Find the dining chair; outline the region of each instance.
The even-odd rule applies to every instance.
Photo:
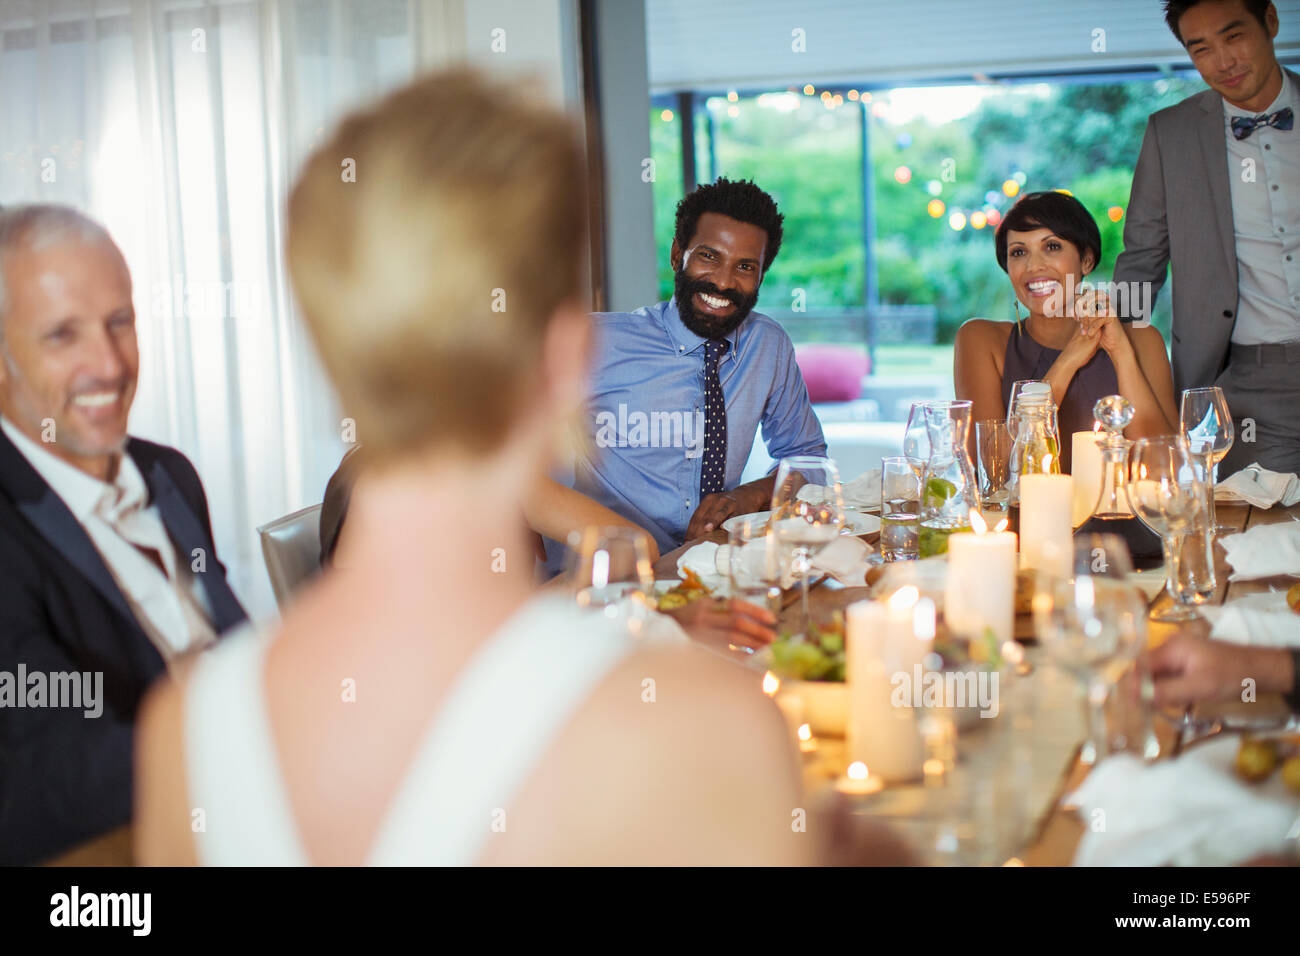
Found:
[[[316,504],[279,518],[258,528],[265,563],[279,610],[284,611],[295,591],[320,570],[320,543],[319,520],[322,505]]]

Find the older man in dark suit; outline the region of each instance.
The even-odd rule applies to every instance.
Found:
[[[206,646],[246,617],[215,555],[205,493],[193,467],[181,452],[127,436],[127,420],[137,384],[138,358],[129,272],[120,251],[102,228],[68,207],[24,206],[0,210],[0,863],[35,862],[128,821],[131,807],[132,733],[137,707],[147,686],[173,663]]]
[[[1279,65],[1272,46],[1279,27],[1277,10],[1269,0],[1165,0],[1166,20],[1210,88],[1151,116],[1135,172],[1124,235],[1125,249],[1116,262],[1115,282],[1144,281],[1158,291],[1171,264],[1174,277],[1172,347],[1175,388],[1221,385],[1236,423],[1236,441],[1220,472],[1226,475],[1256,460],[1275,470],[1300,472],[1300,309],[1300,134],[1294,123],[1300,77]]]

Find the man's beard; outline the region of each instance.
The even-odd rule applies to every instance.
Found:
[[[683,326],[703,339],[724,339],[740,325],[749,314],[757,302],[758,291],[748,296],[738,291],[722,291],[710,282],[690,279],[683,269],[678,269],[675,274],[675,299]],[[698,313],[693,304],[693,298],[698,292],[727,300],[736,307],[732,315],[724,318]]]

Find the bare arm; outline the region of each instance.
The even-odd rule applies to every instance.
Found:
[[[625,527],[644,532],[650,544],[652,562],[660,556],[653,537],[641,527],[592,499],[549,478],[543,478],[525,505],[525,518],[530,528],[551,539],[564,542],[570,532],[590,526],[606,526]]]
[[[142,705],[137,726],[135,798],[133,833],[135,863],[146,866],[190,866],[198,864],[191,828],[191,815],[184,773],[182,692],[180,686],[169,680],[154,686]]]
[[[954,386],[956,399],[972,401],[972,423],[990,419],[1001,420],[1006,418],[1006,409],[1002,401],[1002,387],[1001,348],[1005,343],[997,323],[981,319],[973,319],[962,325],[956,336],[954,348]],[[976,456],[975,431],[973,426],[968,441],[970,453]]]
[[[1177,434],[1180,418],[1174,393],[1171,367],[1162,336],[1157,329],[1151,326],[1135,328],[1130,326],[1124,329],[1131,344],[1128,358],[1117,360],[1112,356],[1116,369],[1121,393],[1134,404],[1136,412],[1132,423],[1126,431],[1132,438]]]

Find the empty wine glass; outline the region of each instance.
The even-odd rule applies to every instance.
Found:
[[[981,506],[1006,512],[1010,504],[1010,458],[1013,443],[1007,422],[1003,420],[982,420],[975,424]]]
[[[903,457],[907,458],[918,478],[931,454],[929,433],[926,421],[925,410],[932,402],[912,402],[903,438]]]
[[[1081,754],[1082,763],[1093,764],[1108,753],[1105,704],[1117,682],[1133,663],[1146,643],[1146,618],[1144,601],[1128,579],[1132,569],[1127,547],[1121,538],[1113,535],[1080,535],[1074,540],[1071,572],[1067,577],[1041,572],[1037,575],[1032,604],[1035,632],[1052,661],[1077,680],[1084,691],[1088,736]]]
[[[568,575],[577,604],[581,607],[598,611],[612,618],[624,617],[627,621],[629,633],[642,634],[654,605],[654,579],[648,535],[632,528],[590,526],[569,535],[568,541],[571,551]]]
[[[1129,480],[1125,488],[1134,513],[1162,539],[1167,575],[1167,588],[1173,600],[1170,609],[1153,615],[1153,619],[1164,621],[1188,620],[1198,616],[1195,606],[1211,598],[1216,585],[1208,519],[1207,488],[1201,463],[1182,437],[1161,436],[1136,440],[1129,452]]]
[[[1218,464],[1227,454],[1234,444],[1234,425],[1222,389],[1216,386],[1185,389],[1182,393],[1180,427],[1192,451],[1204,458],[1209,490],[1209,522],[1213,533],[1222,534],[1235,533],[1237,529],[1217,524],[1214,504],[1215,470]]]
[[[806,635],[810,624],[808,592],[812,558],[837,538],[846,521],[841,485],[837,469],[832,459],[816,456],[796,456],[781,460],[777,472],[772,501],[771,527],[775,534],[784,559],[782,564],[801,581],[801,634]]]

